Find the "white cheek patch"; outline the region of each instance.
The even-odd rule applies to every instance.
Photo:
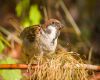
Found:
[[[50,27],[49,25],[47,29],[49,29],[51,31],[50,34],[46,35],[50,38],[51,38],[51,40],[55,38],[56,36],[57,30],[55,26],[50,25]]]
[[[50,33],[42,31],[42,33],[40,39],[41,40],[42,48],[41,48],[42,50],[51,51],[54,52],[56,48],[57,45],[57,38],[56,38],[56,35],[57,35],[57,29],[56,29],[56,26],[52,26],[52,25],[48,26],[47,28],[48,30],[47,31],[50,30]],[[55,39],[56,38],[56,39]]]

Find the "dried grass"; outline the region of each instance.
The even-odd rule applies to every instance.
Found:
[[[29,68],[29,70],[31,73],[32,74],[30,80],[88,80],[88,77],[87,79],[88,75],[87,70],[84,69],[86,68],[81,67],[77,67],[76,64],[80,64],[80,63],[82,64],[83,63],[81,59],[77,60],[70,54],[69,53],[69,52],[66,53],[62,51],[60,51],[59,54],[55,54],[49,55],[42,57],[41,56],[35,57],[31,60],[30,64],[31,64],[35,63],[39,65],[34,69]]]

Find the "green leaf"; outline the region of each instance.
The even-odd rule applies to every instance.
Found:
[[[30,22],[28,18],[24,18],[26,19],[23,19],[22,24],[22,26],[27,27],[31,26],[30,25]]]
[[[31,22],[32,26],[34,24],[40,24],[40,22],[41,18],[42,18],[39,10],[37,5],[32,5],[30,8],[29,14],[29,18]]]
[[[17,3],[16,10],[17,16],[20,17],[22,13],[22,5],[21,1],[18,5]]]
[[[17,70],[13,70],[9,69],[7,70],[0,70],[0,75],[2,76],[3,80],[20,80],[22,78],[21,71],[16,69]],[[9,57],[5,58],[7,59],[0,60],[0,64],[15,64],[17,62],[15,60]]]
[[[19,70],[2,70],[1,76],[3,77],[3,80],[20,80],[22,78],[21,75],[21,71]]]
[[[17,4],[16,8],[16,12],[18,17],[19,17],[23,14],[21,13],[25,13],[25,10],[26,12],[28,8],[30,3],[30,0],[22,0]]]
[[[24,10],[28,9],[30,2],[30,0],[22,0],[22,5]]]
[[[0,64],[15,64],[16,62],[16,60],[10,57],[5,58],[7,59],[0,60]]]
[[[3,51],[5,47],[1,40],[0,41],[0,53],[2,53],[2,51]]]

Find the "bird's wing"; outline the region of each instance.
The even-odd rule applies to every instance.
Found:
[[[29,27],[28,27],[23,30],[20,35],[20,36],[22,40],[22,41],[26,40],[31,43],[32,42],[34,42],[36,38],[37,34],[39,34],[40,30],[41,27],[38,25],[34,25]]]

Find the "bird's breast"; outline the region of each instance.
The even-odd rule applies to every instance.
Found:
[[[41,47],[44,53],[46,52],[44,51],[53,52],[51,53],[55,52],[55,51],[57,44],[57,40],[56,38],[53,44],[52,41],[54,39],[50,39],[50,35],[49,37],[44,36],[46,37],[42,36],[40,38],[41,43]]]

